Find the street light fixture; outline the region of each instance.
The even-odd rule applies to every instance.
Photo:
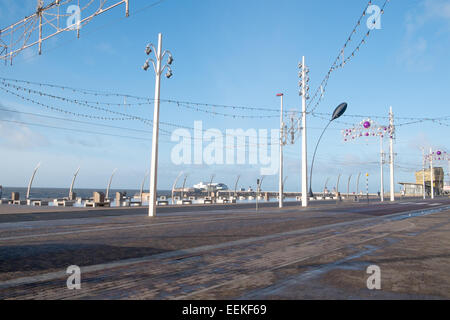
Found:
[[[167,66],[168,70],[167,74],[166,72],[166,76],[169,80],[173,75],[172,70],[171,71],[170,67]]]
[[[169,53],[170,54],[168,59],[167,64],[170,65],[172,64],[174,60],[171,54]]]
[[[152,51],[152,47],[149,43],[146,48],[146,54],[149,55]]]
[[[345,112],[347,108],[347,103],[344,102],[339,105],[334,111],[331,118],[321,134],[316,145],[315,150],[313,156],[310,172],[309,194],[309,198],[314,196],[312,190],[312,175],[315,157],[317,150],[319,144],[326,130],[332,122],[342,116]]]

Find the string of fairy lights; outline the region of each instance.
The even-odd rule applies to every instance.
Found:
[[[146,141],[151,141],[151,139],[141,136],[130,136],[113,133],[107,133],[83,129],[79,129],[56,126],[42,123],[34,123],[10,119],[1,119],[0,122],[7,122],[22,125],[27,125],[70,131],[99,135]],[[68,119],[41,114],[31,113],[8,109],[0,108],[0,111],[8,112],[12,112],[34,116],[72,122],[76,123],[108,128],[126,130],[137,132],[144,134],[149,134],[150,130],[141,130],[133,128],[114,126],[96,122],[94,123],[72,119]],[[246,140],[244,144],[228,145],[224,145],[224,149],[249,148],[250,153],[254,151],[249,147],[278,144],[279,143],[252,143]],[[414,164],[403,165],[396,163],[396,168],[406,172],[410,172],[415,168]],[[107,117],[98,117],[90,115],[85,115],[77,113],[69,112],[69,114],[80,117],[105,120]],[[171,136],[172,132],[160,128],[162,136]],[[181,138],[196,139],[203,140],[203,137],[195,137],[195,135],[191,137],[181,136]],[[165,143],[174,143],[173,140],[160,139],[160,142]],[[174,126],[185,128],[189,130],[196,129],[184,126],[176,125]],[[360,164],[368,165],[371,163],[363,160]],[[320,114],[319,116],[327,120],[329,120],[323,116],[328,114],[326,114]],[[349,115],[352,117],[362,117],[362,115]],[[438,119],[449,119],[450,117],[442,117]],[[405,117],[405,119],[416,119],[418,118]],[[382,116],[377,117],[385,119],[389,117]],[[132,121],[137,117],[131,116]],[[50,110],[57,111],[54,107]],[[37,101],[33,101],[44,105],[46,105]],[[427,120],[434,120],[432,119],[424,118]],[[437,156],[434,160],[438,160]],[[66,109],[62,111],[65,113]],[[151,122],[148,120],[147,124]]]
[[[128,114],[114,110],[109,109],[95,105],[94,106],[75,99],[48,94],[42,91],[32,89],[14,85],[6,84],[5,87],[10,87],[16,90],[16,92],[0,86],[0,90],[12,95],[23,100],[55,112],[57,112],[77,117],[87,118],[95,120],[114,121],[138,120],[145,124],[145,125],[152,126],[152,120],[147,119],[139,116]],[[50,105],[18,93],[18,91],[58,100],[93,109],[99,111],[120,115],[122,117],[110,117],[94,115],[71,111]],[[207,129],[201,129],[184,125],[160,121],[160,125],[162,125],[178,129],[185,129],[190,131],[194,131],[194,136],[177,135],[181,138],[199,140],[203,140],[203,135],[204,133],[208,133]],[[245,141],[244,144],[233,146],[226,146],[224,148],[262,146],[267,146],[276,144],[272,142],[256,143],[252,143],[249,141]],[[160,130],[163,135],[171,136],[173,132],[161,128]],[[198,136],[195,135],[195,131],[200,131],[202,135]]]
[[[41,96],[45,96],[56,99],[60,99],[64,101],[69,102],[94,109],[118,115],[122,115],[122,117],[110,117],[91,115],[84,114],[63,109],[45,104],[36,100],[17,93],[4,87],[0,87],[0,90],[17,97],[21,99],[40,106],[57,112],[68,114],[75,116],[88,118],[102,120],[140,120],[145,123],[150,122],[150,120],[141,118],[136,116],[134,117],[120,112],[107,109],[102,107],[94,106],[66,98],[63,98],[52,95],[50,95],[32,90],[28,90],[29,93],[33,93],[38,94]],[[20,87],[15,89],[20,90]]]
[[[115,102],[84,100],[86,99],[76,99],[72,102],[79,103],[109,106],[109,107],[118,106],[136,106],[149,105],[154,103],[153,99],[146,97],[142,97],[126,94],[104,92],[57,85],[5,78],[0,77],[0,80],[3,85],[31,93],[36,93],[50,97],[58,98],[65,101],[70,99],[49,94],[39,90],[33,89],[28,86],[32,85],[63,90],[67,92],[77,93],[85,95],[90,95],[98,97],[110,97],[121,98],[123,102],[119,103]],[[169,99],[161,99],[160,101],[188,109],[206,113],[217,116],[248,119],[249,118],[272,118],[279,117],[279,110],[273,108],[253,107],[204,103],[184,101]],[[223,109],[244,111],[248,113],[249,111],[258,112],[265,112],[272,113],[267,115],[262,114],[247,115],[249,114],[226,113],[217,111],[216,109]],[[15,83],[22,83],[28,85],[27,87],[12,84]],[[134,102],[129,100],[136,100],[142,102]],[[286,115],[289,111],[285,111]]]
[[[326,89],[330,78],[332,73],[336,70],[345,66],[350,60],[354,58],[356,54],[360,51],[361,47],[366,43],[371,31],[370,29],[366,32],[362,38],[356,46],[346,58],[345,55],[345,51],[356,34],[360,25],[361,25],[363,19],[366,15],[367,9],[372,5],[372,1],[370,0],[364,9],[356,24],[353,28],[349,36],[344,44],[339,51],[339,53],[334,61],[330,67],[327,73],[315,91],[312,97],[309,101],[307,105],[307,112],[312,113],[316,110],[324,98]],[[378,15],[374,18],[374,22],[385,12],[385,8],[387,4],[390,0],[385,0],[382,6]],[[314,100],[319,99],[316,101]]]
[[[9,113],[13,113],[49,119],[54,119],[60,121],[66,121],[80,124],[84,124],[97,127],[101,127],[124,130],[136,132],[150,135],[152,131],[125,127],[115,126],[89,122],[46,115],[3,108],[0,107],[0,111]],[[128,136],[108,133],[75,128],[60,127],[41,123],[35,123],[22,121],[11,119],[0,119],[0,122],[11,123],[22,125],[28,125],[48,128],[92,134],[117,137],[129,139],[151,141],[151,138],[138,137],[134,136]],[[246,144],[224,145],[224,149],[246,148],[264,145],[273,145],[270,143],[265,144],[259,143],[260,144],[244,143]],[[178,137],[196,140],[205,140],[201,137],[189,137],[181,135]],[[160,129],[163,136],[172,136],[172,132]],[[165,143],[178,143],[177,141],[160,139],[159,141]],[[252,149],[248,150],[252,152]]]
[[[0,76],[0,83],[4,86],[3,90],[18,97],[26,100],[27,98],[12,91],[5,88],[9,87],[19,91],[60,100],[61,101],[68,102],[123,116],[118,118],[104,117],[97,117],[101,120],[139,120],[146,123],[151,122],[151,120],[105,108],[100,106],[119,106],[126,107],[136,105],[147,105],[155,103],[149,98],[134,96],[126,94],[111,93],[82,89],[78,89],[70,87],[19,80],[2,78]],[[279,113],[279,110],[274,109],[226,105],[202,103],[184,101],[169,99],[161,99],[162,102],[172,103],[180,107],[188,108],[195,111],[207,113],[212,115],[219,116],[250,118],[278,118],[279,114],[269,115],[238,115],[231,113],[225,113],[201,108],[225,108],[237,110],[254,111],[269,111]],[[7,81],[30,84],[52,88],[58,88],[66,91],[99,96],[112,96],[124,98],[131,98],[147,101],[136,103],[125,103],[107,102],[99,100],[94,101],[81,99],[75,99],[48,93],[41,90],[37,90],[27,87],[12,84]],[[412,120],[407,122],[398,124],[395,126],[401,126],[429,121],[432,121],[441,125],[448,126],[443,121],[450,120],[450,116],[446,116],[437,118],[421,117],[406,117],[402,116],[395,119],[400,120]],[[353,114],[344,114],[343,117],[356,118],[360,118],[369,117],[375,119],[388,119],[388,116]],[[331,113],[312,112],[311,115],[317,118],[327,120]],[[338,119],[337,122],[347,125],[352,124]],[[285,111],[286,115],[292,111]],[[175,125],[166,123],[162,124]],[[67,112],[63,110],[60,112]]]
[[[405,120],[405,122],[395,124],[396,127],[399,127],[428,122],[432,122],[444,126],[450,126],[442,121],[450,121],[450,116],[445,116],[436,118],[424,117],[406,117],[402,116],[398,117],[396,115],[395,120]],[[365,115],[351,115],[353,114],[345,115],[344,113],[343,117],[354,118],[359,118],[359,119],[363,118],[384,119],[389,119],[389,116]],[[315,112],[310,114],[311,116],[325,120],[329,121],[329,116],[331,116],[331,113],[319,113]],[[339,120],[335,120],[335,122],[347,125],[353,125],[352,123]]]
[[[42,87],[55,88],[63,90],[67,93],[81,93],[100,97],[104,96],[125,97],[142,101],[138,105],[149,104],[153,103],[150,98],[139,97],[126,94],[110,93],[84,89],[80,89],[64,86],[26,81],[24,80],[8,79],[0,77],[1,90],[16,97],[52,111],[62,113],[73,116],[105,121],[118,121],[137,120],[149,126],[152,126],[152,120],[139,116],[117,111],[117,107],[111,110],[107,106],[112,107],[123,106],[125,105],[114,102],[106,102],[99,99],[95,101],[56,95],[48,93],[42,90],[37,90],[30,87],[21,86],[13,83],[20,83]],[[220,112],[208,110],[201,110],[200,106],[205,107],[210,106],[246,110],[259,111],[263,110],[267,111],[280,112],[274,109],[237,106],[189,102],[174,100],[164,100],[165,102],[172,103],[198,111],[205,112],[215,116],[226,116],[235,117],[235,114],[227,114]],[[30,95],[49,98],[68,103],[116,115],[118,117],[109,117],[101,115],[95,115],[72,111],[57,107],[53,105],[47,104],[30,97]],[[442,121],[450,120],[450,116],[435,118],[401,117],[396,117],[396,119],[408,120],[408,122],[397,124],[396,127],[420,123],[427,121],[431,121],[441,125],[450,126]],[[167,127],[179,128],[207,133],[207,129],[191,127],[169,122],[161,121],[160,124]],[[388,116],[364,115],[343,115],[347,117],[358,118],[370,117],[371,118],[388,119]],[[329,120],[328,117],[332,114],[314,112],[310,115],[325,120]],[[295,136],[294,143],[297,139],[297,134],[302,128],[294,128],[293,132],[288,132]],[[172,135],[170,130],[160,129],[163,135]],[[195,137],[181,136],[181,138],[196,139],[202,140],[204,138],[193,136]],[[335,121],[349,126],[354,124],[340,120]],[[275,143],[259,143],[256,145],[271,145]],[[279,117],[279,115],[271,116],[258,116],[261,117]],[[246,146],[254,145],[246,141]],[[252,118],[251,114],[243,117]]]

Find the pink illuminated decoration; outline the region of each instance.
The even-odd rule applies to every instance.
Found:
[[[376,124],[372,119],[365,119],[356,125],[352,128],[349,128],[341,131],[345,142],[354,140],[358,138],[379,137],[383,139],[394,136],[394,129],[389,126]]]
[[[450,161],[450,154],[445,151],[437,150],[439,151],[433,152],[430,154],[425,155],[425,159],[428,161],[432,160],[435,161]]]

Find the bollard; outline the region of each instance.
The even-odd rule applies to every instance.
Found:
[[[122,204],[123,200],[123,194],[120,192],[116,192],[116,205],[120,206]]]
[[[102,192],[94,192],[93,194],[94,202],[97,203],[104,203],[105,199],[105,194]]]

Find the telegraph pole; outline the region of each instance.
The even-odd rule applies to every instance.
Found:
[[[302,179],[301,183],[302,189],[302,207],[308,207],[308,194],[307,157],[307,143],[306,120],[306,100],[309,98],[308,93],[308,87],[309,77],[308,75],[309,71],[305,63],[305,58],[303,55],[302,59],[302,63],[298,65],[301,70],[300,76],[301,80],[299,84],[301,88],[300,93],[302,100],[302,170],[301,168],[302,175]]]
[[[366,173],[366,189],[367,201],[369,204],[369,183],[368,181],[369,173]]]
[[[258,199],[259,193],[260,183],[260,179],[257,179],[257,183],[256,196],[256,213],[258,210]]]
[[[358,200],[359,198],[359,184],[361,173],[361,171],[358,175],[357,179],[356,190],[356,194]]]
[[[383,168],[384,164],[384,160],[383,143],[383,138],[381,135],[380,140],[380,171],[381,179],[380,184],[381,182],[380,191],[380,201],[383,202],[384,202],[384,172]]]
[[[347,199],[348,199],[350,194],[349,189],[350,191],[349,187],[350,189],[350,183],[352,175],[353,174],[350,174],[348,179],[347,190]]]
[[[160,91],[161,75],[165,68],[169,69],[165,77],[170,78],[172,75],[172,71],[169,65],[173,63],[173,58],[170,52],[166,50],[162,54],[162,34],[158,33],[158,47],[156,50],[153,44],[147,44],[146,53],[148,56],[152,51],[155,51],[156,62],[152,59],[147,59],[143,67],[146,72],[149,67],[149,62],[152,62],[156,76],[155,82],[154,111],[153,124],[152,147],[150,178],[150,187],[149,210],[148,217],[152,217],[156,216],[157,183],[158,148],[159,126]],[[168,60],[166,65],[162,68],[162,60],[167,53],[168,55]]]
[[[280,152],[279,158],[280,156],[279,163],[280,161],[279,168],[279,208],[283,208],[283,145],[285,144],[284,133],[283,109],[283,93],[280,93],[276,95],[281,98],[280,117],[280,148],[279,152]]]
[[[424,148],[422,148],[423,160],[423,164],[422,175],[423,181],[422,185],[423,189],[423,199],[426,199],[426,192],[425,175],[425,161],[426,161],[425,157],[425,153]]]
[[[394,170],[394,156],[393,143],[395,131],[394,124],[394,115],[392,109],[392,105],[390,108],[389,118],[390,124],[390,201],[395,201]]]
[[[339,174],[338,177],[336,185],[336,195],[338,198],[339,194],[339,185],[341,174]]]
[[[430,148],[430,171],[431,189],[431,199],[434,199],[434,180],[433,163],[433,155],[432,148]]]

